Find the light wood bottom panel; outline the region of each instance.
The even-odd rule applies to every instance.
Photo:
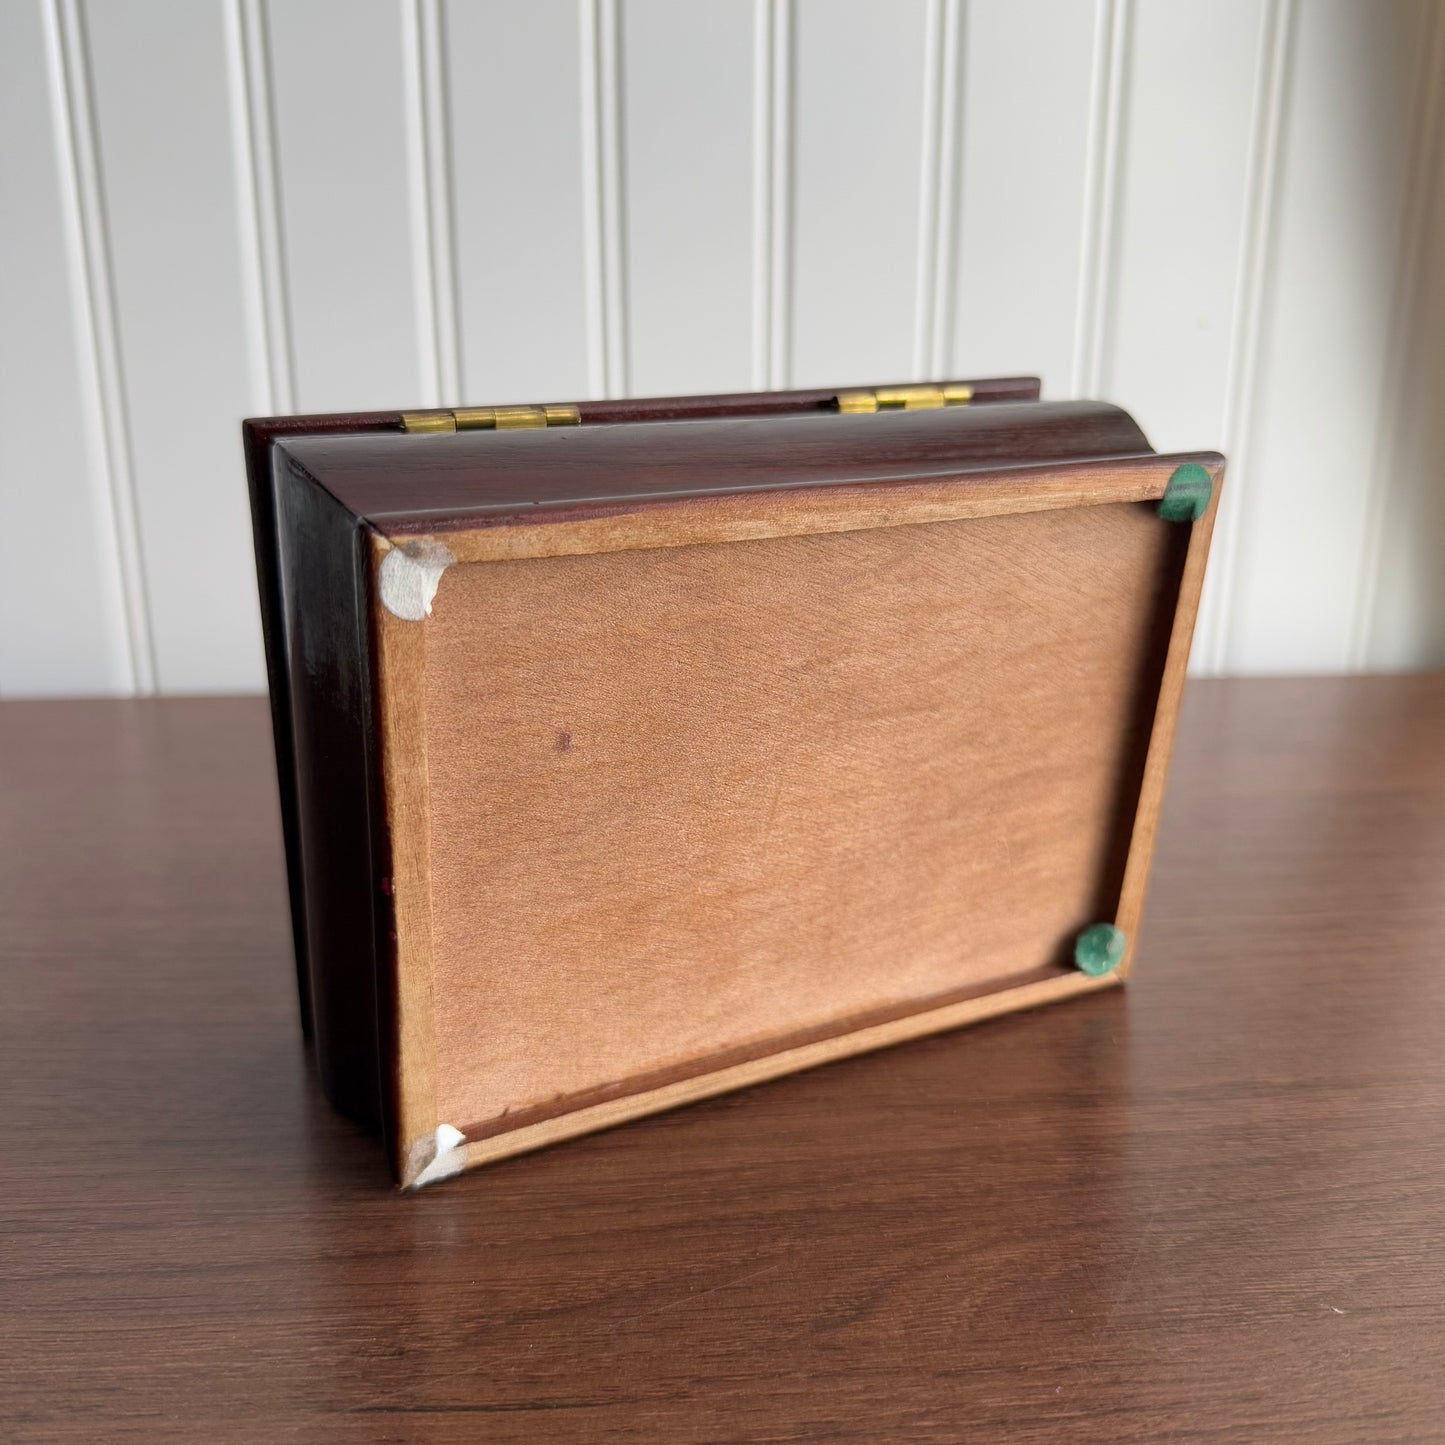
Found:
[[[1066,961],[1076,931],[1114,910],[1169,615],[1184,532],[1159,521],[1149,506],[1122,504],[876,530],[613,554],[459,565],[446,572],[425,627],[437,1116],[477,1138],[822,1040],[863,1016],[892,1017],[989,992]]]

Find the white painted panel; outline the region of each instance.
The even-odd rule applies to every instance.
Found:
[[[106,488],[76,192],[72,176],[59,33],[43,0],[13,0],[0,9],[0,339],[0,532],[7,540],[0,578],[0,695],[13,696],[127,692],[133,684],[117,545]]]
[[[1422,335],[1417,368],[1408,380],[1399,446],[1393,459],[1393,485],[1381,519],[1379,565],[1361,663],[1370,670],[1402,671],[1445,667],[1445,408],[1440,401],[1445,370],[1445,267],[1435,264],[1419,300]],[[1436,237],[1445,234],[1445,221],[1437,221]]]
[[[579,7],[573,0],[454,0],[444,11],[459,324],[464,397],[472,404],[585,397],[594,393],[589,354]]]
[[[636,394],[745,390],[750,382],[753,347],[753,219],[754,5],[751,0],[715,0],[704,6],[679,5],[675,0],[625,0],[623,11],[625,242],[628,307],[629,387]]]
[[[951,375],[1030,374],[1042,377],[1046,397],[1073,395],[1086,224],[1087,164],[1100,7],[1080,0],[969,0],[965,7],[960,165]]]
[[[1232,512],[1248,479],[1240,443],[1238,380],[1251,363],[1256,337],[1249,300],[1255,293],[1264,249],[1253,242],[1267,199],[1254,184],[1272,138],[1269,82],[1272,9],[1264,0],[1221,0],[1209,7],[1179,5],[1173,0],[1139,0],[1132,15],[1124,103],[1126,120],[1118,178],[1118,201],[1099,392],[1129,408],[1159,451],[1222,449],[1230,454],[1229,486],[1217,529],[1210,592],[1227,572],[1220,560],[1234,536]],[[1217,599],[1205,598],[1196,634],[1195,665],[1206,670],[1216,655]]]
[[[928,14],[926,0],[896,0],[884,7],[865,0],[797,0],[794,37],[793,161],[791,287],[791,382],[799,386],[898,380],[914,371],[925,126]]]
[[[1105,393],[1133,410],[1159,447],[1221,446],[1232,470],[1195,653],[1207,670],[1296,671],[1445,664],[1445,435],[1438,381],[1445,368],[1445,8],[1431,0],[742,0],[12,0],[0,17],[0,524],[9,536],[62,531],[73,558],[67,587],[33,606],[50,573],[42,550],[16,550],[0,578],[0,693],[252,687],[262,680],[237,421],[250,411],[498,401],[962,374],[1039,372],[1048,394]]]
[[[1374,485],[1380,489],[1375,525],[1367,534],[1358,655],[1350,660],[1376,671],[1445,667],[1445,394],[1445,139],[1445,14],[1435,15],[1436,41],[1429,54],[1433,108],[1419,137],[1423,144],[1418,219],[1401,305],[1403,325],[1395,394],[1387,399],[1387,426]]]
[[[1347,661],[1359,590],[1368,482],[1378,445],[1383,376],[1390,345],[1391,301],[1400,248],[1414,59],[1422,42],[1422,5],[1414,0],[1312,0],[1298,7],[1281,160],[1277,226],[1266,309],[1250,484],[1243,506],[1226,660],[1231,672],[1334,672]]]
[[[245,106],[237,93],[239,68],[224,6],[184,0],[128,0],[127,4],[89,3],[85,15],[125,395],[160,688],[171,692],[258,688],[263,676],[249,521],[238,422],[264,401],[248,281],[242,270],[243,230],[233,114]]]
[[[417,160],[408,143],[415,127],[416,53],[406,42],[399,0],[270,0],[266,14],[277,175],[296,408],[302,411],[377,409],[436,404],[436,383],[427,314],[419,314],[415,271],[427,261],[414,250],[413,171]]]
[[[1252,116],[1263,27],[1263,0],[1215,0],[1210,6],[1180,6],[1176,0],[1138,0],[1133,17],[1126,94],[1127,129],[1119,178],[1119,205],[1102,391],[1134,413],[1157,450],[1217,449],[1223,445],[1234,314],[1238,297]]]

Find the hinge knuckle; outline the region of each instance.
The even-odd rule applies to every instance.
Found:
[[[454,432],[457,428],[455,418],[451,412],[402,412],[401,417],[402,429],[407,432],[421,433],[432,432]]]
[[[446,432],[495,429],[500,430],[538,429],[556,426],[573,426],[582,424],[577,405],[517,406],[458,408],[446,411],[406,412],[401,414],[402,429],[409,433]]]
[[[401,413],[401,429],[409,433],[439,433],[476,430],[519,430],[581,425],[578,406],[554,404],[543,406],[519,405],[408,412]],[[836,410],[843,414],[862,414],[900,410],[928,410],[967,404],[973,400],[973,389],[966,384],[956,383],[851,390],[837,393]]]
[[[837,408],[840,413],[856,414],[898,410],[928,410],[965,404],[973,400],[973,389],[965,384],[920,385],[841,392],[837,396]]]

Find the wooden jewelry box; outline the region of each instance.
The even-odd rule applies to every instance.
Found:
[[[1031,379],[913,386],[249,421],[246,435],[302,1007],[326,1091],[339,1109],[383,1131],[399,1182],[415,1187],[488,1161],[837,1058],[1116,983],[1130,966],[1223,462],[1219,455],[1157,456],[1126,412],[1099,402],[1042,403]]]

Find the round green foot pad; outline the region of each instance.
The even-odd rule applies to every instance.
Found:
[[[1074,959],[1077,967],[1088,976],[1103,976],[1113,971],[1123,958],[1127,943],[1126,934],[1110,923],[1100,923],[1083,930],[1075,942]]]
[[[1199,464],[1185,464],[1176,469],[1167,483],[1166,490],[1158,505],[1158,516],[1169,522],[1192,522],[1201,517],[1208,508],[1212,497],[1212,480],[1207,470]]]

